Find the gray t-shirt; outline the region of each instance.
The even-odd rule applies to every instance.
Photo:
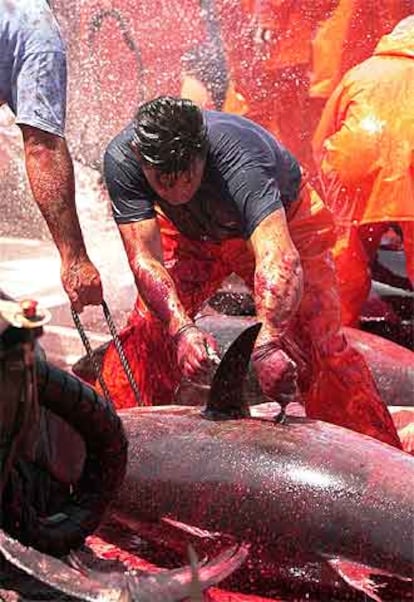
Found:
[[[63,137],[65,127],[67,74],[66,51],[57,22],[46,0],[0,0],[0,104],[7,103],[16,116],[16,123],[29,125],[50,133]]]
[[[204,111],[208,134],[209,148],[202,182],[194,197],[184,205],[174,206],[158,197],[147,181],[131,147],[133,132],[132,123],[109,143],[104,159],[104,175],[111,200],[115,221],[119,224],[135,222],[155,217],[155,205],[159,206],[181,233],[191,239],[219,241],[225,239],[242,237],[248,239],[261,221],[272,212],[281,207],[287,207],[297,199],[301,178],[300,166],[294,157],[267,131],[252,121],[239,116],[213,111]]]

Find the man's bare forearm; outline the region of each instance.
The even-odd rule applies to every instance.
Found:
[[[166,269],[157,259],[151,257],[141,258],[132,267],[138,291],[149,308],[167,327],[170,335],[174,336],[180,328],[192,321],[187,314],[178,296],[174,282]]]
[[[299,305],[303,291],[303,275],[299,255],[294,252],[285,255],[276,262],[270,257],[268,262],[264,262],[256,268],[255,279],[255,301],[258,318],[263,324],[257,343],[259,345],[268,343],[284,333],[291,319]]]
[[[64,139],[27,126],[22,127],[25,146],[26,169],[34,197],[46,221],[54,241],[64,262],[74,257],[86,256],[86,251],[76,210],[75,199],[75,186],[73,164],[66,143]]]

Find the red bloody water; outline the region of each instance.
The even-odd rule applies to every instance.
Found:
[[[99,558],[119,561],[123,563],[126,568],[131,569],[148,572],[160,572],[160,567],[138,555],[109,543],[98,536],[90,536],[87,542],[93,551]],[[209,602],[263,602],[284,602],[280,599],[272,598],[265,598],[253,595],[248,595],[217,588],[210,588],[208,594],[209,598]]]
[[[145,572],[158,572],[163,569],[153,561],[153,554],[160,553],[150,547],[137,536],[108,526],[107,531],[110,535],[111,541],[115,537],[118,545],[110,544],[105,538],[105,531],[100,536],[95,535],[88,538],[87,544],[99,564],[99,560],[120,562],[127,569],[133,569]],[[378,589],[378,593],[384,602],[397,602],[412,601],[413,597],[409,585],[389,577],[381,577],[377,579],[367,571],[367,567],[360,567],[355,564],[344,563],[339,563],[339,570],[344,570],[348,581],[355,583],[356,588],[366,586],[368,591],[375,593],[375,584],[383,583],[384,587]],[[328,594],[310,595],[303,592],[303,595],[293,594],[286,587],[278,597],[266,597],[234,591],[230,591],[223,588],[213,587],[208,590],[206,597],[207,602],[343,602],[342,598],[333,597]],[[344,595],[347,602],[367,602],[368,598],[363,592],[350,588]]]

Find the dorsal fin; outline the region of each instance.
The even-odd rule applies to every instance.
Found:
[[[210,390],[208,402],[203,412],[204,417],[213,420],[220,420],[241,418],[250,416],[249,406],[243,395],[243,385],[247,372],[250,359],[256,339],[261,327],[261,323],[256,323],[243,331],[232,343],[224,355],[220,363],[214,376]]]

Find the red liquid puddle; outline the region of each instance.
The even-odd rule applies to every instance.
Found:
[[[161,568],[155,564],[139,556],[114,545],[109,543],[97,536],[92,536],[87,539],[87,545],[91,548],[95,555],[102,559],[120,561],[127,569],[134,569],[151,573],[160,572]],[[236,592],[232,592],[217,588],[210,588],[208,591],[208,598],[209,602],[283,602],[283,600],[274,598],[264,598],[259,596],[242,594]]]

